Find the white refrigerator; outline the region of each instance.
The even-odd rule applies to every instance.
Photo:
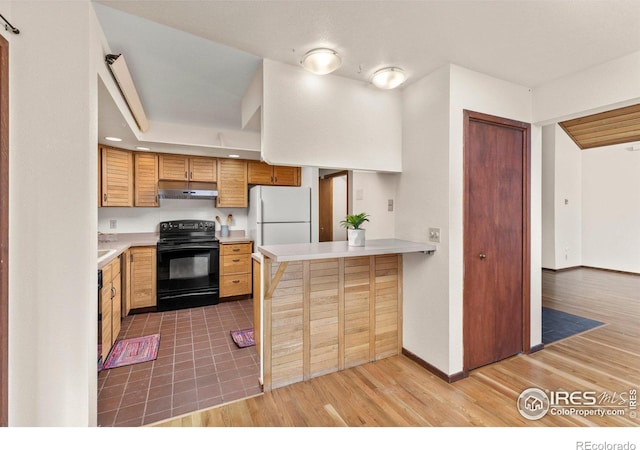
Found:
[[[249,235],[254,241],[255,247],[263,245],[303,243],[311,242],[311,191],[309,187],[256,186],[250,189],[247,231]]]

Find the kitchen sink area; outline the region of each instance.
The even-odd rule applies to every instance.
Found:
[[[105,260],[111,256],[116,253],[117,249],[98,249],[97,252],[97,260],[98,264]]]

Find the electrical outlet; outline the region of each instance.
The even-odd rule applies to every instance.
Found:
[[[391,212],[394,210],[394,203],[393,199],[389,199],[388,202],[388,211]]]
[[[429,241],[432,242],[436,243],[440,243],[440,228],[429,228],[428,231],[429,237]]]
[[[116,229],[117,227],[117,220],[115,219],[110,219],[109,223],[110,229]]]

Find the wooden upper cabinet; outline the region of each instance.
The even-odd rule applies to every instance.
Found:
[[[119,206],[124,207],[133,206],[133,159],[132,152],[108,147],[101,147],[101,206]]]
[[[149,153],[134,153],[134,206],[149,207],[155,207],[159,206],[158,195],[158,158],[157,154]]]
[[[217,178],[217,161],[215,158],[203,157],[191,157],[189,162],[190,168],[190,181],[205,182],[216,182]]]
[[[273,185],[284,186],[301,186],[301,167],[279,166],[273,166],[274,181]]]
[[[217,180],[218,196],[216,200],[216,207],[234,207],[243,208],[248,206],[248,191],[247,160],[229,159],[219,159],[217,166]]]
[[[184,181],[188,180],[189,166],[189,158],[183,155],[165,154],[159,154],[159,179],[163,180]]]
[[[159,154],[159,180],[181,181],[216,182],[216,162],[216,158],[204,157],[195,157],[183,155],[167,154]]]
[[[248,161],[248,183],[258,185],[271,185],[273,181],[273,166],[261,161]]]
[[[301,182],[301,167],[275,166],[259,161],[248,161],[248,184],[263,185],[296,186],[300,186]]]

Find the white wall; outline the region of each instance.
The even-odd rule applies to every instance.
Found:
[[[542,203],[541,207],[542,215],[542,251],[541,259],[543,268],[556,269],[555,246],[555,125],[547,125],[542,128],[542,195],[541,193]]]
[[[17,36],[0,29],[10,43],[10,126],[9,345],[9,426],[87,426],[96,424],[97,370],[97,345],[96,196],[97,162],[95,149],[97,141],[97,56],[103,57],[97,30],[97,20],[89,2],[30,2],[17,1],[3,4],[3,13],[10,11],[10,21],[22,31]]]
[[[361,82],[334,75],[316,76],[301,68],[269,60],[263,60],[264,92],[262,111],[262,158],[269,163],[334,168],[362,169],[395,172],[401,171],[402,133],[401,96],[399,92],[381,90]]]
[[[543,185],[543,267],[556,270],[581,265],[621,271],[640,273],[640,235],[638,231],[640,224],[640,152],[628,152],[633,144],[626,144],[581,150],[558,125],[545,125],[543,147],[544,156]]]
[[[555,124],[554,128],[555,136],[555,175],[554,198],[554,215],[555,229],[554,233],[555,245],[555,260],[554,269],[559,269],[580,266],[582,262],[582,154],[579,148],[559,126]]]
[[[395,220],[396,196],[397,185],[400,175],[396,174],[359,171],[352,171],[352,189],[351,196],[353,213],[365,212],[370,215],[369,220],[363,226],[366,230],[366,239],[382,239],[395,237]],[[388,211],[388,200],[392,200],[394,204],[394,211]]]
[[[566,76],[545,84],[534,89],[534,104],[533,121],[541,125],[547,125],[559,121],[601,111],[634,104],[640,102],[640,51],[593,67],[587,70]]]
[[[631,152],[627,150],[632,143],[586,150],[582,151],[582,193],[583,197],[582,218],[582,264],[587,266],[640,273],[640,151]]]
[[[543,126],[542,162],[543,166],[542,179],[542,267],[555,270],[582,265],[582,163],[581,150],[557,124]]]
[[[229,208],[215,209],[215,200],[199,199],[160,199],[160,207],[154,208],[148,208],[136,207],[132,208],[116,207],[102,207],[98,209],[98,231],[105,233],[125,233],[148,232],[159,232],[158,224],[163,221],[188,219],[195,220],[206,220],[215,221],[215,217],[219,216],[224,223],[228,214],[233,214],[233,220],[230,226],[230,230],[246,230],[247,224],[247,208]],[[117,229],[111,229],[110,225],[111,218],[117,220]],[[220,231],[220,225],[216,224],[216,230]]]
[[[404,256],[403,273],[403,346],[409,351],[446,373],[450,373],[449,360],[449,288],[448,273],[449,247],[448,243],[449,209],[449,131],[449,67],[446,66],[406,87],[403,92],[403,171],[398,180],[396,201],[395,234],[396,238],[427,242],[429,227],[440,227],[442,231],[442,243],[434,255],[408,254]]]

